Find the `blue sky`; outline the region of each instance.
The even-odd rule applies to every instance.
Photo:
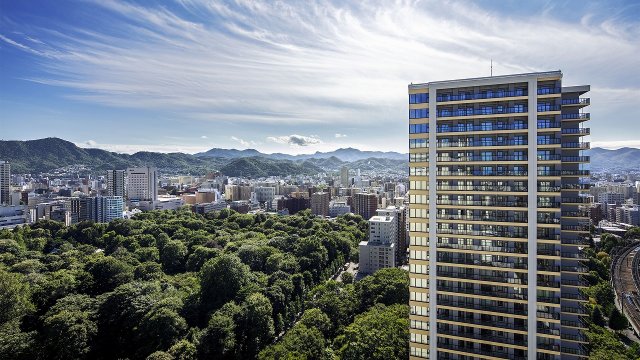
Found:
[[[0,139],[10,140],[57,136],[82,145],[124,152],[141,150],[199,152],[213,147],[254,148],[267,152],[308,153],[350,146],[368,150],[407,151],[407,83],[489,75],[489,61],[493,58],[494,74],[501,74],[562,69],[565,85],[591,84],[592,143],[611,148],[640,145],[640,3],[631,1],[549,1],[545,2],[499,1],[301,1],[281,2],[172,0],[162,1],[0,1]]]

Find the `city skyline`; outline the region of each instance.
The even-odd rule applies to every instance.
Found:
[[[579,8],[570,3],[501,3],[499,8],[490,2],[437,4],[432,2],[371,3],[359,4],[322,2],[282,5],[260,3],[204,4],[193,0],[144,6],[131,2],[109,2],[3,3],[0,21],[0,102],[6,124],[3,140],[23,140],[54,136],[70,140],[79,145],[129,153],[141,150],[194,153],[214,148],[254,148],[267,153],[311,153],[349,147],[361,149],[406,152],[407,100],[404,90],[408,83],[490,75],[490,64],[493,59],[493,75],[552,70],[561,65],[567,83],[591,83],[592,111],[600,121],[592,123],[594,148],[640,147],[640,138],[630,130],[640,113],[634,105],[640,73],[634,56],[640,48],[636,40],[640,32],[640,6],[631,2],[581,3]]]

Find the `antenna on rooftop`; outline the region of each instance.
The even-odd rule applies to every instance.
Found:
[[[490,73],[491,78],[493,75],[493,69],[492,60],[491,58]]]

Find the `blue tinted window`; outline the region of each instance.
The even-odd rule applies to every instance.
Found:
[[[423,118],[428,118],[429,116],[428,109],[410,109],[409,112],[409,117],[410,119]]]
[[[430,100],[429,99],[428,93],[419,93],[417,94],[410,94],[409,97],[409,103],[411,104],[426,103]]]

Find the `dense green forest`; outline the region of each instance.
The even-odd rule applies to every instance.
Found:
[[[610,255],[613,249],[627,244],[640,238],[640,228],[629,229],[623,239],[610,234],[603,234],[599,243],[595,244],[585,250],[589,259],[587,264],[589,269],[589,274],[585,277],[591,285],[583,291],[589,298],[589,302],[585,305],[590,315],[588,319],[589,329],[586,333],[590,352],[590,359],[597,360],[635,360],[640,359],[640,344],[633,342],[619,332],[629,326],[628,321],[615,306],[614,302],[615,298],[614,290],[610,283],[611,277],[611,264],[612,260]]]
[[[245,215],[226,210],[201,216],[185,210],[147,212],[128,220],[115,221],[108,224],[81,223],[68,227],[52,221],[44,221],[11,230],[0,230],[0,359],[384,359],[408,358],[408,275],[400,269],[385,269],[354,283],[348,275],[339,281],[330,280],[349,259],[357,258],[357,243],[366,238],[367,224],[360,216],[346,215],[332,221],[314,218],[307,210],[294,216]]]

